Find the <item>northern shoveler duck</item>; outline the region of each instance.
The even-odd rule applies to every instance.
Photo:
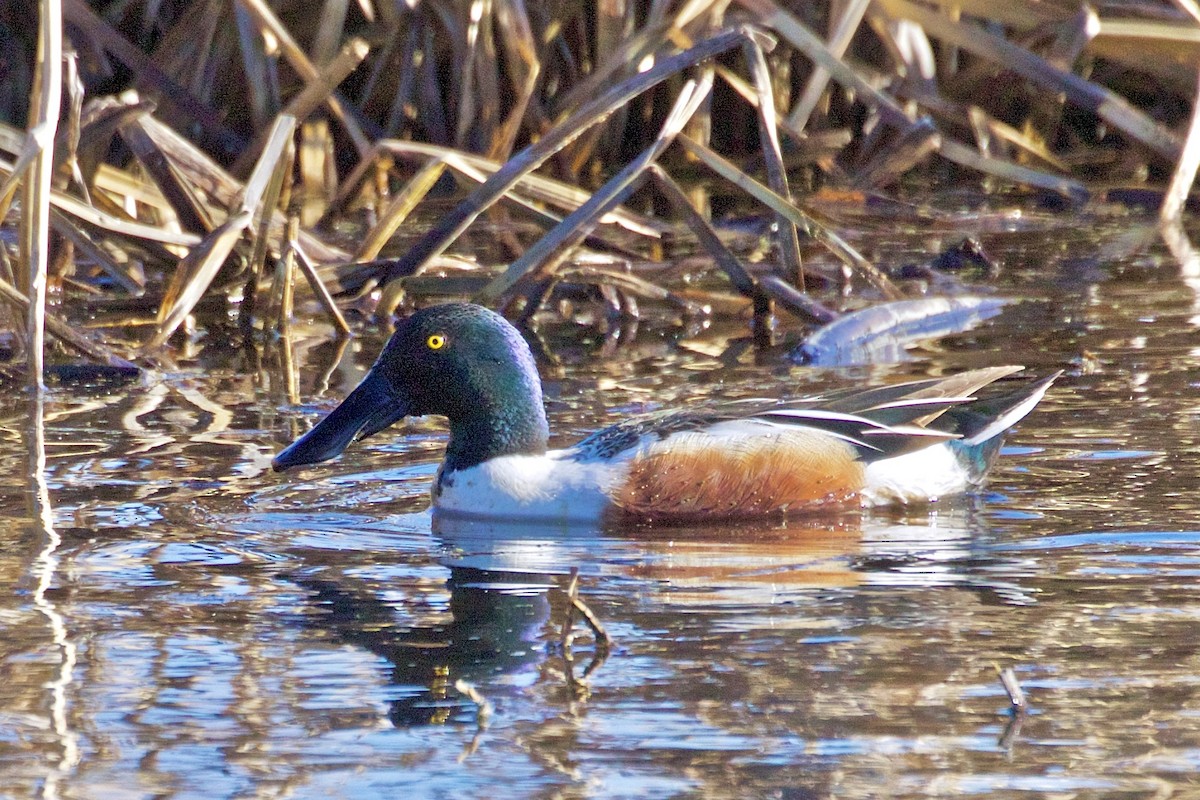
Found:
[[[332,459],[353,441],[376,434],[406,416],[434,414],[449,418],[450,440],[432,491],[435,513],[494,519],[591,522],[610,517],[665,521],[778,515],[832,508],[932,501],[979,485],[999,448],[1002,434],[1035,407],[1057,374],[989,399],[974,399],[972,393],[1022,368],[990,367],[945,377],[866,389],[846,390],[799,402],[751,400],[640,415],[608,427],[563,450],[548,450],[548,430],[539,375],[527,343],[508,321],[490,310],[470,304],[448,304],[423,309],[401,322],[366,378],[327,416],[273,459],[275,471]]]

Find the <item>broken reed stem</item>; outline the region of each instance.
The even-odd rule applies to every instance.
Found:
[[[296,404],[300,402],[299,383],[299,375],[295,360],[292,338],[288,335],[281,335],[277,341],[279,353],[281,372],[284,377],[285,389],[289,403]]]
[[[6,219],[17,190],[23,186],[22,181],[40,150],[37,138],[32,135],[26,135],[16,162],[12,165],[8,176],[0,187],[0,220]]]
[[[244,291],[242,307],[239,314],[239,323],[243,330],[249,330],[254,314],[258,283],[262,276],[269,247],[270,231],[283,189],[294,162],[294,135],[297,119],[291,115],[280,114],[264,142],[260,162],[246,188],[246,193],[242,201],[242,208],[249,211],[252,206],[255,211],[255,222],[252,229],[256,232],[249,268],[250,275]],[[260,190],[258,181],[265,175],[265,187]],[[262,166],[265,162],[273,165],[269,172]]]
[[[825,325],[839,318],[839,314],[825,306],[804,292],[775,275],[765,275],[760,278],[762,290],[771,299],[776,301],[795,316],[805,322],[816,325]]]
[[[54,230],[66,238],[81,254],[95,263],[129,294],[134,297],[141,296],[144,292],[144,287],[125,269],[118,265],[107,251],[80,227],[75,225],[64,215],[52,208],[51,213],[51,223]]]
[[[371,159],[361,162],[342,183],[330,207],[340,209],[344,207],[384,153],[424,163],[437,158],[444,161],[449,168],[481,184],[502,167],[503,163],[473,154],[437,145],[413,141],[381,140]],[[529,173],[520,177],[506,196],[518,202],[527,210],[531,211],[543,204],[570,211],[575,209],[589,198],[590,193],[573,185],[534,173]],[[660,225],[653,220],[625,209],[616,209],[609,215],[609,221],[635,234],[657,240],[660,236]],[[517,193],[518,189],[529,196],[529,200]],[[323,221],[331,221],[328,216]]]
[[[564,650],[569,650],[572,639],[571,630],[573,626],[573,612],[578,612],[583,618],[595,636],[597,650],[607,652],[611,647],[613,641],[598,618],[586,603],[579,598],[578,589],[578,567],[572,567],[569,576],[566,587],[562,590],[568,601],[562,639]]]
[[[792,131],[802,132],[815,109],[830,80],[830,73],[818,63],[814,63],[811,73],[798,101],[794,105],[787,119],[787,125]],[[829,39],[828,48],[832,54],[839,58],[843,56],[859,26],[871,0],[850,0],[845,6],[836,26]]]
[[[994,665],[1002,686],[1007,694],[1010,702],[1010,706],[1014,713],[1021,713],[1028,709],[1026,697],[1011,666],[1002,668],[997,665]]]
[[[27,363],[29,384],[38,394],[43,391],[44,348],[49,250],[50,204],[54,144],[61,106],[62,70],[62,0],[41,0],[38,51],[34,87],[37,97],[35,102],[31,102],[29,135],[38,148],[24,183],[21,231],[22,254],[28,279],[27,340]]]
[[[597,650],[607,651],[611,648],[613,640],[607,632],[599,618],[576,593],[570,596],[571,607],[581,615],[595,636]]]
[[[195,186],[223,208],[232,208],[238,205],[245,191],[244,184],[231,176],[193,144],[152,116],[146,115],[133,122],[145,131],[173,168],[186,177],[186,183]],[[301,241],[312,255],[321,263],[343,263],[349,259],[348,253],[327,243],[306,230],[301,232]],[[150,226],[142,226],[161,238],[155,238],[144,233],[127,234],[189,247],[197,245],[201,240],[199,236],[173,233]],[[287,221],[284,214],[276,209],[273,224],[282,230]],[[86,208],[62,207],[75,216],[81,216]],[[169,233],[172,239],[164,238]],[[205,228],[216,228],[215,224]]]
[[[208,232],[215,226],[207,210],[199,199],[194,188],[187,185],[186,172],[173,168],[166,153],[150,135],[137,118],[119,127],[121,138],[163,196],[176,216],[182,229],[197,234]]]
[[[180,261],[176,269],[190,277],[180,292],[177,299],[163,315],[156,334],[147,345],[147,349],[154,349],[164,344],[183,321],[199,301],[235,245],[252,221],[252,214],[248,211],[240,211],[217,228],[198,246],[192,249],[185,258]]]
[[[326,286],[321,279],[312,260],[305,252],[298,238],[290,240],[287,244],[288,249],[295,255],[297,263],[313,291],[315,296],[340,336],[348,336],[351,332],[349,326]]]
[[[146,348],[153,349],[162,346],[183,321],[199,301],[240,238],[261,210],[261,220],[271,221],[275,207],[265,207],[266,195],[272,185],[282,180],[278,173],[286,173],[291,164],[283,155],[288,152],[296,122],[294,117],[280,115],[276,120],[267,144],[246,185],[240,201],[229,218],[204,238],[200,245],[192,249],[176,268],[183,277],[179,283],[173,281],[172,286],[178,286],[178,292],[165,298],[159,314],[160,326]],[[263,232],[255,242],[265,249],[267,223],[263,222]]]
[[[693,232],[721,270],[725,272],[735,289],[752,300],[756,318],[770,314],[769,299],[734,254],[727,248],[709,222],[695,209],[682,189],[661,166],[654,164],[648,169],[649,175],[666,197],[676,212],[682,216],[685,223]]]

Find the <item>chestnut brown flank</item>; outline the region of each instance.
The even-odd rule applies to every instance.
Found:
[[[748,517],[813,510],[847,503],[864,487],[864,466],[847,443],[817,432],[790,431],[785,435],[761,435],[735,439],[701,434],[677,434],[634,457],[624,483],[613,492],[612,503],[622,514],[659,520],[724,517]]]

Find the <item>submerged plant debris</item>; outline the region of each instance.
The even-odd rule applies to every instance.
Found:
[[[51,4],[0,0],[5,95],[0,96],[0,215],[9,222],[0,253],[3,347],[11,360],[37,346],[43,329],[78,359],[125,369],[163,363],[182,329],[237,320],[242,338],[286,329],[297,314],[324,319],[336,331],[434,299],[473,298],[529,323],[542,313],[587,314],[605,327],[649,312],[672,316],[742,315],[759,341],[769,341],[777,312],[813,333],[803,360],[849,350],[870,359],[879,341],[958,331],[998,311],[1000,300],[983,297],[997,268],[964,235],[1013,222],[1028,210],[1090,218],[1135,205],[1155,208],[1166,226],[1179,226],[1200,159],[1196,64],[1200,63],[1200,18],[1193,3],[992,3],[895,0],[808,3],[761,0],[558,4],[423,2],[91,2],[66,0],[56,21]],[[941,243],[918,264],[881,263],[862,249],[863,232],[888,226],[936,233]],[[929,186],[968,190],[957,208],[928,203]],[[904,312],[837,322],[877,303],[899,303]]]

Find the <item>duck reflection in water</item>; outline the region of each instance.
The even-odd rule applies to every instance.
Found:
[[[559,677],[574,699],[586,694],[585,679],[607,656],[607,639],[596,639],[592,647],[582,641],[579,649],[591,660],[577,675],[572,644],[582,627],[571,629],[580,616],[573,612],[574,570],[547,564],[538,572],[529,564],[511,569],[513,552],[504,547],[504,542],[528,544],[529,537],[498,539],[499,549],[494,558],[480,552],[461,560],[450,556],[441,562],[451,572],[446,582],[449,604],[431,613],[397,606],[375,587],[357,577],[292,574],[290,579],[311,593],[310,603],[324,613],[304,616],[305,623],[334,634],[340,640],[390,661],[393,692],[388,718],[397,727],[480,721],[481,704],[494,690],[503,695],[507,687],[523,687],[542,681],[548,673]],[[472,698],[470,687],[477,687],[483,695]]]
[[[578,616],[571,625],[566,591],[576,565],[604,571],[606,583],[628,581],[639,586],[637,602],[652,604],[655,613],[690,613],[739,607],[759,609],[820,592],[851,587],[924,587],[933,590],[965,590],[989,604],[1024,605],[1034,601],[1026,589],[1004,576],[1016,573],[986,543],[988,522],[978,498],[901,516],[843,515],[822,521],[791,522],[774,528],[753,525],[731,538],[729,525],[681,529],[564,527],[434,518],[433,532],[441,545],[440,564],[449,570],[447,604],[431,614],[387,600],[379,587],[357,577],[292,576],[324,613],[305,616],[306,622],[389,661],[394,692],[388,717],[397,727],[476,722],[480,707],[455,686],[460,680],[477,688],[483,697],[501,702],[526,687],[561,681],[567,703],[587,697],[589,676],[603,677],[613,664],[596,673],[608,650],[589,636],[581,636],[577,664],[563,631],[587,632]],[[597,608],[604,622],[625,621],[631,609],[604,604]]]

